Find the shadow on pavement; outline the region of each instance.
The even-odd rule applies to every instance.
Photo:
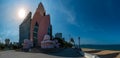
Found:
[[[34,48],[31,50],[32,51],[27,53],[43,53],[49,55],[57,56],[62,57],[83,57],[82,54],[80,54],[78,50],[71,48],[56,48],[48,49],[44,49],[38,48],[40,49],[36,48]]]

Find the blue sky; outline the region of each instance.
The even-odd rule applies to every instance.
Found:
[[[19,28],[18,28],[20,24],[23,20],[24,19],[19,19],[17,16],[18,10],[23,7],[27,10],[32,12],[32,16],[33,15],[35,11],[38,6],[39,3],[42,2],[44,6],[47,13],[48,14],[50,14],[51,22],[51,23],[53,27],[53,35],[57,32],[61,32],[63,33],[63,37],[68,41],[70,36],[71,37],[74,37],[76,44],[79,36],[81,37],[81,44],[120,44],[120,1],[118,0],[0,0],[0,40],[3,41],[4,41],[5,38],[10,38],[12,42],[18,41],[19,37]]]

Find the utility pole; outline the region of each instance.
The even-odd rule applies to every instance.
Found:
[[[70,43],[70,41],[71,35],[69,33],[68,37]]]
[[[78,37],[78,46],[79,44],[78,48],[80,49],[80,37]]]

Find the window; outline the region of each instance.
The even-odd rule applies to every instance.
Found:
[[[38,36],[37,38],[38,32],[38,30],[39,26],[37,22],[36,23],[34,27],[33,34],[33,45],[36,46],[37,46],[38,40]]]

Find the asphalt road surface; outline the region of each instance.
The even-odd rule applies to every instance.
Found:
[[[48,54],[42,53],[36,53],[24,52],[20,52],[12,50],[4,51],[0,51],[0,58],[82,58],[79,53],[78,53],[73,49],[65,49],[59,52],[53,53],[46,53]]]

